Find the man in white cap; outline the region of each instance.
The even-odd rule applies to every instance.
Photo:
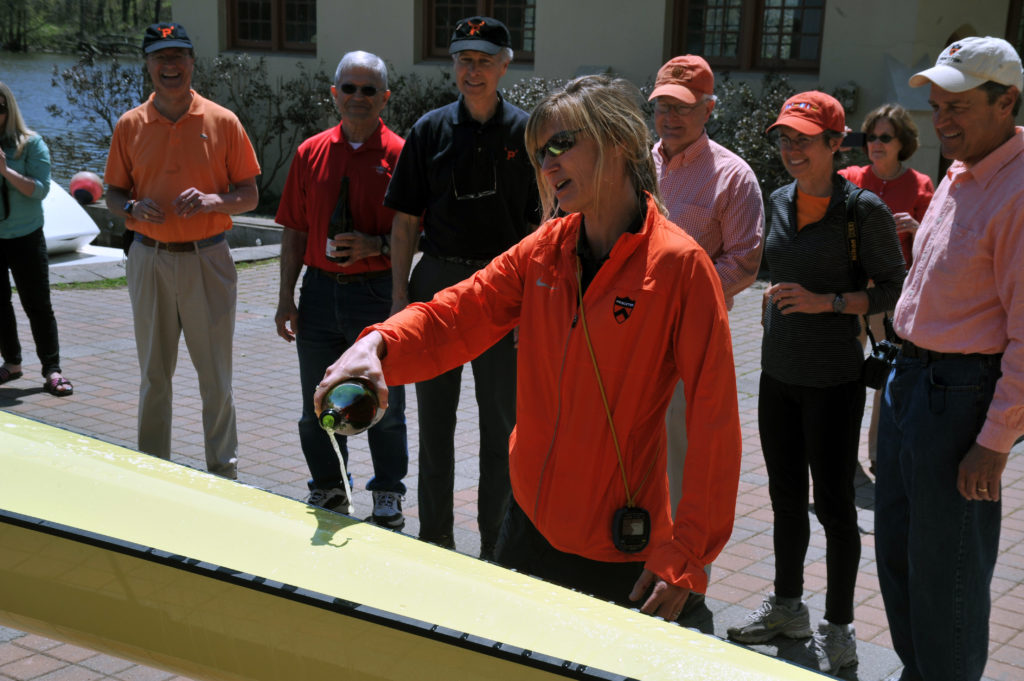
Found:
[[[1008,41],[990,37],[957,40],[943,51],[935,66],[910,78],[911,87],[929,85],[933,122],[944,156],[954,161],[939,186],[914,240],[914,260],[895,311],[894,328],[903,340],[894,372],[890,375],[880,416],[875,528],[879,579],[894,646],[904,665],[900,681],[980,680],[987,660],[990,585],[998,552],[1001,519],[1000,484],[1010,449],[1024,433],[1024,270],[1018,261],[1024,250],[1024,128],[1014,126],[1024,84],[1020,58]]]

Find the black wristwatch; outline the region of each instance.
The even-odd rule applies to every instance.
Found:
[[[122,207],[123,211],[128,215],[131,216],[136,202],[135,200],[130,199],[125,201]]]
[[[382,235],[379,235],[380,243],[380,254],[383,256],[389,256],[391,252],[390,244],[387,241],[386,236]]]
[[[840,314],[844,312],[847,302],[841,293],[835,295],[835,297],[832,302],[832,308],[835,313]]]

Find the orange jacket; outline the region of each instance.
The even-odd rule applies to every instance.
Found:
[[[613,547],[611,529],[614,512],[627,504],[624,484],[595,373],[578,316],[575,248],[582,216],[575,214],[549,221],[470,278],[437,294],[431,302],[414,304],[370,330],[381,331],[388,349],[382,366],[389,385],[426,380],[474,358],[519,325],[517,424],[510,439],[510,474],[515,499],[543,535],[559,550],[609,562],[645,560],[647,568],[668,582],[704,593],[707,583],[703,569],[723,548],[731,533],[738,483],[741,447],[732,347],[722,290],[711,260],[696,242],[658,213],[651,201],[640,233],[622,235],[584,294],[584,311],[635,502],[652,514],[652,537],[645,551],[626,555]],[[688,440],[682,497],[673,526],[666,471],[665,413],[677,381],[685,382]]]

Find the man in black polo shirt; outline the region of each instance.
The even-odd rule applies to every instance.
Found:
[[[407,139],[385,197],[385,206],[396,210],[392,231],[393,313],[411,302],[429,301],[437,291],[465,279],[522,238],[540,222],[540,202],[523,138],[528,114],[503,100],[496,88],[513,57],[507,27],[490,17],[472,17],[459,21],[450,42],[456,83],[461,94],[458,101],[425,114],[415,125]],[[472,362],[480,424],[478,515],[482,558],[491,558],[509,498],[508,439],[515,421],[516,356],[511,333]],[[453,549],[454,434],[462,368],[458,368],[416,386],[419,422],[419,468],[418,485],[420,538]],[[422,217],[424,231],[419,243],[424,255],[408,278]]]

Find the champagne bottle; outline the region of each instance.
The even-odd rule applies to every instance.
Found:
[[[372,384],[364,378],[351,378],[333,387],[324,400],[324,409],[319,416],[319,423],[325,430],[347,436],[355,435],[361,433],[377,423],[383,415],[384,410],[380,409],[379,401]]]
[[[330,242],[337,234],[354,231],[354,222],[349,203],[349,180],[348,176],[342,176],[338,199],[329,221],[326,248],[327,259],[332,262],[346,262],[348,257],[338,257],[333,255],[334,251]]]

